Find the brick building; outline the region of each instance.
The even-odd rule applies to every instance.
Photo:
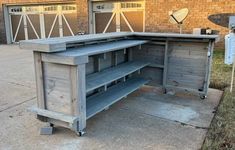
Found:
[[[29,1],[25,0],[0,0],[0,43],[11,43],[26,39],[44,38],[75,35],[82,33],[93,33],[123,31],[170,32],[178,32],[179,30],[177,26],[169,23],[169,19],[168,12],[172,10],[177,10],[181,8],[187,8],[191,11],[184,23],[183,33],[192,33],[193,28],[204,28],[208,27],[220,31],[221,39],[220,46],[223,46],[223,36],[228,33],[228,28],[217,25],[208,19],[209,16],[214,15],[212,19],[218,24],[226,24],[228,21],[227,16],[223,13],[235,13],[235,0],[118,0],[89,0],[33,0]]]

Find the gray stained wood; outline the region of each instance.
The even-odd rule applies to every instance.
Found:
[[[110,42],[100,44],[96,44],[88,45],[82,47],[70,49],[66,51],[63,52],[53,53],[53,55],[56,55],[64,57],[74,57],[85,56],[89,56],[98,54],[105,53],[112,51],[123,49],[140,45],[144,44],[148,42],[147,40],[122,40],[118,41]]]
[[[92,97],[87,99],[87,107],[86,111],[87,115],[87,119],[88,119],[96,114],[100,112],[105,108],[111,105],[125,97],[129,94],[136,90],[140,87],[148,82],[148,80],[141,78],[134,78],[130,79],[125,82],[120,83],[112,87],[105,92]]]
[[[41,117],[44,117],[48,122],[67,127],[77,132],[83,131],[86,126],[86,120],[96,114],[118,101],[145,84],[153,86],[159,86],[163,85],[164,88],[178,90],[190,91],[206,95],[209,83],[212,57],[208,56],[208,50],[212,55],[214,43],[219,37],[216,35],[198,35],[184,34],[162,33],[136,33],[112,33],[58,38],[22,41],[20,44],[21,48],[29,49],[34,51],[38,101],[38,108],[33,110]]]
[[[178,39],[176,38],[187,39],[209,39],[218,41],[220,36],[216,35],[202,35],[186,34],[166,33],[156,33],[136,32],[122,32],[116,33],[118,32],[111,32],[113,33],[99,34],[93,34],[78,36],[62,37],[58,38],[44,39],[39,39],[23,41],[20,41],[20,48],[25,49],[36,51],[47,52],[65,51],[68,45],[70,44],[91,41],[116,38],[122,37],[144,37],[163,38],[173,38]]]
[[[130,62],[124,63],[112,68],[104,70],[100,72],[95,73],[87,76],[86,81],[86,91],[88,92],[112,82],[126,76],[132,73],[141,69],[150,64],[147,62],[136,61],[132,61]]]
[[[78,118],[70,115],[67,115],[63,113],[56,112],[50,111],[43,109],[41,109],[36,107],[32,107],[28,109],[30,110],[29,111],[33,112],[39,115],[46,117],[51,118],[62,121],[70,123],[74,123]]]
[[[123,49],[133,47],[147,43],[149,41],[143,40],[121,40],[119,41],[109,42],[100,44],[96,44],[88,45],[81,47],[68,49],[67,51],[61,52],[51,53],[47,53],[42,55],[43,61],[45,61],[55,63],[65,64],[74,65],[78,64],[87,63],[88,59],[87,57],[89,56],[96,55],[109,52]]]

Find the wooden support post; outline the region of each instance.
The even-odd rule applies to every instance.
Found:
[[[94,68],[96,72],[100,72],[101,70],[101,64],[100,66],[101,62],[101,58],[97,56],[98,57],[94,57]]]
[[[118,64],[118,54],[115,50],[115,52],[112,52],[112,66],[117,66]]]
[[[131,48],[129,48],[128,53],[127,59],[128,61],[132,61],[133,59],[133,49]],[[133,74],[129,74],[128,77],[131,77],[132,75]]]
[[[205,77],[204,88],[203,90],[205,94],[203,97],[204,98],[207,96],[208,92],[208,90],[210,82],[210,77],[212,66],[212,59],[213,55],[214,43],[213,41],[210,41],[208,47],[208,53],[207,62],[206,67],[207,65],[206,69],[206,73]]]
[[[37,101],[38,107],[42,109],[46,109],[45,94],[44,87],[43,70],[43,66],[41,58],[41,53],[39,52],[34,51],[33,53],[34,57],[35,73],[36,83],[37,97]]]
[[[80,64],[77,66],[71,66],[71,81],[72,99],[71,97],[72,103],[70,104],[72,104],[74,112],[74,116],[77,117],[78,117],[78,122],[77,126],[74,127],[74,130],[81,135],[82,135],[84,128],[85,130],[86,124],[86,84],[85,86],[86,81],[85,68],[85,64]]]
[[[167,78],[168,64],[168,52],[169,42],[170,41],[166,40],[165,48],[164,59],[164,63],[163,78],[163,88],[166,88],[167,82]]]
[[[118,54],[115,50],[113,53],[112,51],[112,66],[117,66],[118,64]],[[117,84],[117,80],[116,79],[115,84]]]

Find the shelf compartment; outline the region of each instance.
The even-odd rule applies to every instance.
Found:
[[[120,83],[112,87],[105,92],[92,97],[87,99],[86,110],[87,115],[87,119],[88,119],[96,114],[100,112],[111,105],[125,97],[129,94],[133,92],[145,84],[149,82],[148,80],[141,78],[134,78],[130,79],[125,82]]]
[[[95,89],[108,84],[123,77],[124,77],[149,65],[151,63],[140,61],[132,61],[130,62],[124,63],[114,67],[107,69],[103,71],[92,74],[87,76],[86,83],[86,92],[89,92]]]

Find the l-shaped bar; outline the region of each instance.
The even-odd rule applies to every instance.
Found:
[[[202,35],[158,33],[128,33],[123,32],[119,33],[113,33],[57,38],[20,41],[20,48],[25,49],[32,50],[34,54],[34,58],[37,90],[37,98],[38,106],[30,109],[36,113],[39,120],[50,123],[52,125],[58,125],[69,128],[73,130],[80,135],[82,135],[86,126],[86,120],[118,101],[145,84],[152,86],[160,86],[167,91],[172,90],[180,90],[192,92],[198,94],[203,98],[206,97],[209,85],[212,59],[214,44],[219,39],[217,35]],[[42,128],[44,133],[51,133],[52,126],[47,128]]]

